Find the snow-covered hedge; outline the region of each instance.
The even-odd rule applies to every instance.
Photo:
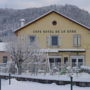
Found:
[[[90,66],[81,66],[81,69],[90,70]]]
[[[88,73],[90,73],[90,66],[81,66],[81,70],[83,70]]]

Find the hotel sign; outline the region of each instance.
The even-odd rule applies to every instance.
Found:
[[[76,33],[76,30],[33,30],[33,33]]]

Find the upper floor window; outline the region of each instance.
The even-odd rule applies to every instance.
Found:
[[[3,63],[7,63],[8,57],[7,56],[3,56]]]
[[[30,36],[30,41],[31,43],[35,42],[36,37],[34,36]]]
[[[53,36],[48,36],[48,46],[56,46],[56,47],[61,45],[61,37],[57,35],[51,35]]]
[[[58,36],[51,36],[51,45],[54,46],[58,46]]]
[[[73,41],[73,45],[76,47],[80,47],[81,45],[81,35],[77,34],[75,36],[74,34]]]

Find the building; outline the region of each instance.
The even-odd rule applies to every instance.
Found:
[[[0,42],[0,63],[5,63],[5,64],[11,60],[10,56],[8,52],[6,52],[6,48],[4,47],[6,47],[6,43],[2,42]]]
[[[54,66],[58,67],[64,64],[68,64],[67,63],[73,67],[76,66],[86,65],[90,66],[90,34],[90,28],[84,25],[83,25],[76,21],[56,11],[50,11],[48,12],[36,19],[21,27],[16,30],[15,31],[15,32],[17,36],[22,38],[23,39],[27,37],[29,38],[31,42],[33,42],[37,39],[39,41],[41,49],[43,52],[47,52],[49,57],[49,60],[50,68],[56,67]]]

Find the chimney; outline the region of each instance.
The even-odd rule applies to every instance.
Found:
[[[21,27],[24,26],[25,22],[25,19],[20,19],[21,25]]]

